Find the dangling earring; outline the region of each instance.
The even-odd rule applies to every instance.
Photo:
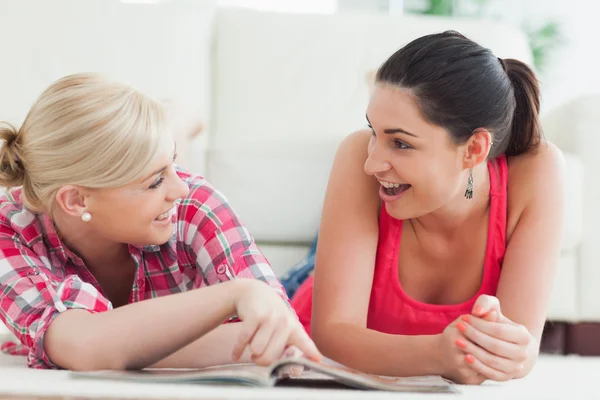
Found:
[[[89,222],[90,221],[92,217],[90,213],[88,212],[84,212],[81,216],[82,221],[87,222]]]
[[[472,167],[469,171],[469,173],[466,190],[464,195],[466,199],[472,199],[473,197],[473,173],[472,175],[473,170]]]

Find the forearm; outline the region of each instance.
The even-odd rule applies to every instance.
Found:
[[[215,328],[235,312],[235,302],[233,293],[239,284],[234,281],[213,286],[127,305],[104,313],[92,314],[82,310],[69,310],[56,317],[45,334],[44,341],[45,350],[52,362],[63,368],[77,370],[143,368],[167,357]]]
[[[233,346],[244,323],[245,322],[238,322],[219,326],[197,340],[156,363],[151,367],[156,368],[200,368],[217,365],[229,364],[234,363],[232,356]],[[235,363],[251,363],[250,352],[246,350],[240,360],[235,361]]]
[[[321,334],[314,334],[314,339],[321,352],[327,357],[353,368],[372,374],[390,376],[437,375],[441,374],[439,365],[437,348],[439,336],[429,335],[411,336],[386,334],[358,326],[347,324],[332,324],[323,329]]]

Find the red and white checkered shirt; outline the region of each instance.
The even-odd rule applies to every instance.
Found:
[[[63,245],[49,216],[30,212],[22,205],[21,188],[16,188],[0,197],[0,317],[12,333],[20,340],[21,344],[5,343],[2,348],[6,353],[27,355],[30,368],[57,368],[44,353],[43,337],[50,323],[60,312],[74,308],[96,313],[110,310],[112,306],[99,285],[80,258]],[[223,195],[216,190],[203,178],[178,170],[178,174],[190,188],[189,195],[178,203],[173,236],[166,244],[140,247],[130,245],[129,249],[138,266],[129,301],[131,303],[215,284],[235,277],[260,279],[266,282],[288,303],[285,292],[266,259]]]

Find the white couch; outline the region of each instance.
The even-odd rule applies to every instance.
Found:
[[[35,97],[53,80],[68,73],[90,70],[105,72],[130,81],[153,96],[173,98],[188,103],[206,118],[206,134],[180,147],[183,165],[203,174],[225,194],[251,230],[276,271],[281,274],[303,257],[318,228],[321,204],[336,144],[348,133],[365,126],[364,115],[369,95],[365,76],[395,50],[418,36],[449,29],[456,29],[491,49],[500,57],[514,57],[530,63],[532,56],[525,37],[516,29],[494,23],[452,19],[374,15],[288,15],[236,9],[216,9],[213,1],[174,0],[156,4],[124,4],[116,0],[20,0],[0,0],[0,45],[4,58],[0,65],[0,119],[20,124]],[[600,225],[600,213],[595,208],[600,192],[589,178],[584,182],[584,170],[589,176],[600,168],[600,158],[595,155],[598,97],[578,101],[549,116],[543,125],[549,137],[561,146],[567,158],[568,172],[567,218],[560,265],[548,318],[557,321],[600,321],[600,299],[595,288],[600,286],[600,275],[592,228]]]

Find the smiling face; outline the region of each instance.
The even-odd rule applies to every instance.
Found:
[[[381,183],[380,196],[385,203],[388,213],[395,218],[400,219],[414,218],[439,210],[465,191],[464,147],[454,144],[446,130],[428,123],[423,117],[414,101],[410,91],[396,88],[385,84],[378,84],[374,90],[367,111],[367,118],[373,133],[368,149],[368,157],[364,169],[367,174],[375,176]]]
[[[173,163],[175,157],[173,148],[163,151],[157,161],[142,178],[127,185],[116,188],[96,189],[89,192],[86,211],[90,213],[93,217],[89,223],[90,227],[100,236],[115,242],[139,245],[160,245],[168,241],[173,232],[174,226],[173,221],[176,209],[175,205],[177,200],[186,196],[189,191],[187,186],[176,173]]]

